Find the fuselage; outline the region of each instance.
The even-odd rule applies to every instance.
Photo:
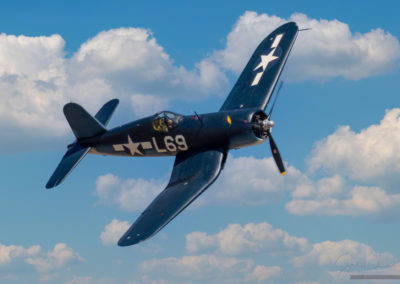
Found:
[[[176,114],[171,112],[163,112],[128,123],[110,130],[100,136],[79,141],[84,145],[92,147],[89,153],[106,155],[144,157],[147,156],[174,156],[181,152],[198,148],[214,146],[229,149],[234,149],[257,144],[264,142],[266,138],[257,136],[252,125],[252,120],[255,114],[261,114],[265,116],[263,111],[255,109],[239,109],[241,110],[226,111],[197,115],[198,114],[185,116]]]

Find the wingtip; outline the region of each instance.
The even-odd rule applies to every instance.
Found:
[[[286,171],[282,172],[281,171],[281,175],[285,175],[286,173]]]
[[[131,238],[131,236],[123,236],[118,242],[118,246],[123,247],[134,245],[142,241],[143,241],[143,239],[137,238]]]
[[[45,186],[46,189],[50,189],[56,186],[56,184],[50,179]]]

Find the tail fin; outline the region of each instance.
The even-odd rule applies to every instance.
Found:
[[[69,103],[64,106],[63,112],[73,132],[77,139],[93,137],[101,134],[105,132],[106,130],[103,124],[99,122],[96,118],[92,117],[84,108],[79,105],[75,103]]]
[[[108,123],[119,102],[116,98],[106,103],[97,113],[94,118],[84,109],[79,105],[75,103],[69,103],[64,106],[64,113],[77,139],[86,138],[102,134],[106,131],[105,127]],[[60,184],[66,177],[78,164],[85,156],[90,151],[91,147],[85,147],[80,144],[78,140],[69,147],[69,148],[46,185],[46,188],[51,188]]]

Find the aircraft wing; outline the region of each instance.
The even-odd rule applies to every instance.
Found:
[[[119,246],[129,246],[145,240],[153,236],[165,226],[210,186],[217,178],[224,164],[228,152],[221,149],[208,149],[201,151],[189,151],[178,154],[175,161],[170,180],[167,186],[152,202],[129,229],[121,238],[118,243]]]
[[[230,110],[242,108],[254,108],[265,109],[285,64],[298,33],[298,28],[297,24],[293,22],[289,22],[279,27],[275,30],[262,41],[256,49],[240,76],[220,110]]]

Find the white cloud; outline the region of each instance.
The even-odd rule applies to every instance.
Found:
[[[149,181],[140,178],[138,179],[134,179],[130,178],[125,180],[122,180],[116,176],[108,173],[107,175],[99,176],[96,182],[96,193],[101,203],[108,204],[117,204],[121,209],[131,211],[139,211],[144,210],[147,205],[165,188],[167,182],[159,180],[152,179]]]
[[[144,278],[157,279],[158,276],[162,279],[174,278],[175,283],[179,281],[189,281],[192,283],[202,283],[206,282],[210,283],[233,282],[244,283],[242,282],[257,283],[266,283],[270,280],[281,275],[282,269],[277,266],[268,267],[254,264],[253,260],[241,260],[230,257],[222,257],[211,255],[199,255],[197,256],[184,256],[180,258],[171,257],[162,259],[154,259],[142,262],[140,266],[140,271]]]
[[[389,181],[399,181],[400,165],[400,109],[392,109],[387,111],[384,117],[379,124],[369,126],[357,133],[351,130],[349,126],[341,126],[332,134],[316,143],[309,161],[311,170],[321,169],[343,175],[357,181],[380,183],[386,183]]]
[[[382,189],[378,187],[355,186],[349,193],[344,194],[337,198],[329,197],[324,197],[320,198],[313,196],[309,199],[295,199],[287,203],[285,206],[288,211],[293,214],[302,215],[320,214],[327,215],[354,215],[352,216],[371,214],[378,214],[396,209],[400,206],[400,194],[388,194]]]
[[[214,235],[209,235],[202,232],[192,232],[186,236],[186,250],[190,253],[202,253],[206,250],[212,249],[216,255],[220,254],[227,255],[246,255],[249,251],[253,256],[260,254],[270,253],[270,256],[275,257],[281,252],[286,252],[285,255],[290,257],[289,261],[297,267],[330,266],[334,266],[337,268],[357,263],[379,263],[383,266],[387,266],[393,263],[394,258],[390,253],[386,252],[380,253],[373,250],[370,246],[353,240],[331,241],[326,241],[318,243],[310,244],[306,238],[302,238],[291,236],[286,232],[280,229],[276,229],[266,222],[257,224],[252,223],[242,226],[235,224],[231,224],[225,229]]]
[[[245,254],[249,252],[256,253],[264,252],[271,253],[278,253],[292,251],[302,252],[308,248],[309,244],[305,238],[299,238],[291,236],[286,232],[280,229],[275,229],[269,224],[265,222],[257,224],[250,223],[243,226],[236,224],[231,224],[225,229],[214,235],[208,235],[203,232],[192,232],[186,236],[186,250],[191,253],[202,251],[205,249],[214,249],[224,254],[233,255]]]
[[[287,175],[281,176],[272,157],[268,158],[259,159],[252,157],[242,157],[234,158],[231,154],[227,160],[225,168],[216,182],[211,189],[207,196],[210,200],[225,204],[234,205],[262,205],[277,201],[284,197],[286,192],[292,189],[298,183],[306,178],[302,173],[292,166],[287,166]]]
[[[65,130],[62,123],[62,114],[60,110],[59,102],[63,99],[63,92],[59,89],[65,85],[65,68],[64,49],[65,43],[63,39],[58,35],[35,37],[18,36],[0,34],[0,90],[2,98],[2,103],[0,107],[0,129],[5,130],[9,133],[15,134],[18,129],[24,129],[27,135],[32,135],[33,132],[40,131],[40,135],[47,135],[46,132],[51,132],[53,137],[57,137],[64,134]],[[7,139],[1,143],[7,143]],[[8,140],[13,140],[10,136]]]
[[[364,34],[352,33],[348,25],[337,20],[312,19],[301,13],[292,14],[288,19],[248,11],[241,16],[228,36],[225,49],[215,52],[214,57],[217,62],[226,69],[238,72],[242,70],[251,54],[262,39],[278,26],[288,21],[296,21],[300,28],[312,28],[312,30],[300,33],[295,44],[287,69],[288,77],[293,80],[316,79],[327,79],[335,77],[343,77],[347,79],[357,80],[363,78],[386,73],[398,68],[400,56],[400,45],[398,40],[390,34],[378,28]]]
[[[274,278],[281,275],[283,271],[283,269],[278,266],[272,266],[268,267],[268,266],[257,265],[253,270],[250,275],[247,276],[245,280],[251,283],[264,283],[272,278]]]
[[[32,246],[28,248],[25,248],[21,246],[10,245],[8,246],[1,244],[0,245],[0,266],[2,266],[10,263],[14,260],[18,258],[26,258],[32,256],[38,255],[41,251],[41,247],[37,245]]]
[[[135,95],[131,95],[131,102],[132,108],[135,114],[139,116],[146,116],[151,115],[162,110],[166,109],[168,105],[168,101],[165,98],[153,96],[154,95],[133,94]]]
[[[137,28],[121,28],[101,32],[81,45],[78,51],[69,58],[65,56],[65,41],[58,35],[35,37],[19,36],[0,34],[0,88],[3,103],[0,107],[0,129],[4,132],[12,133],[11,138],[2,140],[0,147],[6,148],[11,142],[16,147],[15,141],[32,136],[37,140],[64,136],[69,130],[62,114],[62,106],[69,101],[76,101],[93,113],[107,100],[116,97],[129,104],[132,100],[136,114],[142,114],[160,107],[167,106],[169,101],[176,99],[195,100],[211,94],[218,94],[229,85],[224,73],[206,59],[196,64],[192,70],[188,70],[181,66],[174,65],[169,56],[157,42],[149,30]],[[149,97],[143,99],[143,94]]]
[[[56,279],[59,278],[61,271],[69,268],[69,265],[79,262],[83,262],[83,258],[76,252],[64,243],[57,243],[53,249],[47,252],[43,252],[42,247],[38,245],[34,245],[30,247],[26,248],[22,246],[11,245],[7,246],[0,243],[0,279],[8,280],[12,280],[25,283],[25,271],[37,271],[38,281],[43,283],[50,282],[50,283],[57,282]]]
[[[113,219],[110,223],[105,226],[105,231],[101,233],[100,238],[104,246],[105,245],[116,245],[119,239],[128,229],[130,225],[127,221],[120,221],[116,219]]]
[[[334,176],[322,178],[318,181],[314,181],[309,178],[299,181],[291,194],[294,199],[286,204],[286,208],[291,214],[306,215],[318,214],[327,215],[349,215],[356,216],[360,215],[381,216],[387,212],[393,217],[393,212],[397,212],[400,204],[400,195],[398,191],[398,186],[400,170],[400,109],[392,109],[386,111],[384,118],[378,123],[356,132],[352,131],[349,126],[341,126],[332,134],[316,143],[308,161],[311,172],[322,170],[326,173],[330,173]],[[361,186],[356,183],[370,184]]]
[[[64,243],[60,243],[55,245],[53,250],[48,252],[46,256],[42,257],[30,257],[26,259],[26,262],[34,266],[36,270],[43,273],[57,270],[69,264],[83,261],[82,257],[72,249]]]
[[[323,198],[337,196],[343,194],[348,187],[345,181],[342,177],[338,175],[333,175],[335,176],[323,178],[316,182],[310,179],[305,179],[301,182],[297,184],[291,194],[295,198],[309,197],[318,198]]]
[[[290,236],[287,232],[273,228],[267,223],[240,225],[232,224],[214,235],[198,232],[192,232],[186,236],[186,249],[188,253],[199,253],[195,255],[189,255],[178,258],[174,257],[155,259],[142,262],[139,267],[140,283],[205,283],[271,283],[287,283],[291,282],[299,284],[335,283],[338,274],[334,271],[341,271],[342,275],[347,273],[356,267],[361,267],[365,270],[378,267],[384,270],[394,266],[394,256],[387,252],[378,252],[368,245],[353,240],[331,241],[326,241],[310,244],[307,239]],[[278,266],[266,266],[265,263],[279,263],[283,261],[289,265],[284,269]],[[252,259],[240,259],[239,253],[242,257],[251,254]],[[260,261],[257,265],[254,260]],[[308,279],[303,281],[298,279]]]
[[[78,72],[74,74],[77,78],[89,80],[101,78],[116,91],[120,91],[120,95],[124,96],[136,93],[161,94],[170,98],[183,97],[188,98],[188,90],[190,94],[205,95],[218,91],[222,83],[228,83],[222,72],[216,72],[205,62],[198,63],[194,70],[189,71],[181,66],[174,66],[169,56],[157,42],[149,30],[137,28],[121,28],[101,32],[93,38],[84,43],[70,61],[72,69]],[[210,76],[210,71],[214,76]]]
[[[382,253],[379,253],[375,251],[369,246],[353,240],[345,240],[337,242],[327,241],[314,244],[312,249],[308,253],[293,258],[292,261],[296,266],[311,266],[315,265],[322,266],[334,266],[337,268],[341,268],[356,263],[364,263],[362,264],[375,263],[378,261],[383,265],[387,265],[393,262],[394,258],[391,254],[386,252]]]

